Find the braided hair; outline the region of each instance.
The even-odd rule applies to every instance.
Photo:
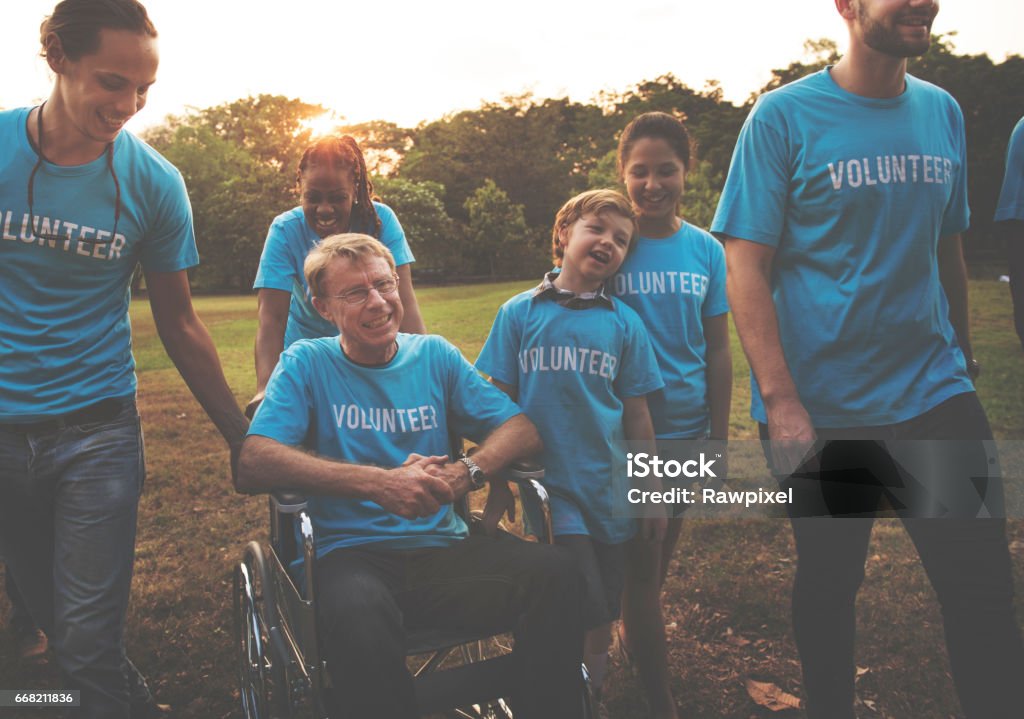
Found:
[[[373,197],[373,186],[366,169],[364,157],[355,139],[347,134],[340,137],[332,136],[319,139],[307,147],[303,153],[297,171],[296,181],[300,184],[305,170],[316,165],[328,165],[336,170],[352,169],[356,194],[350,221],[349,232],[365,232],[378,239],[381,231],[381,222],[372,203]]]

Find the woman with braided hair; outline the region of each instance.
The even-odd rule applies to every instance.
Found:
[[[301,204],[275,218],[269,229],[254,286],[258,291],[258,327],[255,348],[257,391],[247,408],[247,414],[252,415],[262,400],[265,388],[283,350],[297,340],[337,335],[337,328],[322,318],[312,305],[303,273],[303,264],[308,253],[322,239],[335,234],[353,232],[368,234],[380,240],[393,254],[397,268],[399,293],[405,312],[400,331],[414,333],[426,333],[412,286],[411,265],[414,259],[395,213],[387,206],[373,200],[373,189],[360,148],[352,136],[322,138],[307,147],[300,161],[296,181]]]

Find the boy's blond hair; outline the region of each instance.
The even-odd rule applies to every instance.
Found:
[[[392,272],[396,271],[395,261],[390,251],[378,240],[368,235],[357,233],[345,233],[330,236],[324,239],[314,247],[306,257],[303,268],[306,281],[312,295],[316,297],[323,297],[322,281],[324,272],[335,258],[346,258],[353,262],[359,262],[372,257],[379,257],[386,260]]]
[[[632,250],[639,232],[635,210],[628,199],[620,193],[613,190],[601,189],[583,192],[566,202],[556,214],[552,234],[552,251],[554,265],[561,268],[564,251],[560,238],[561,231],[568,228],[586,214],[598,214],[609,211],[631,220],[632,228],[628,251]]]

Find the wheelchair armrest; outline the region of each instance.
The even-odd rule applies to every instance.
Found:
[[[313,579],[315,559],[315,543],[312,524],[307,511],[307,500],[305,496],[295,492],[284,490],[275,490],[270,493],[271,544],[286,567],[293,559],[302,559],[305,576],[305,596],[308,600],[313,597]]]
[[[507,466],[504,473],[506,479],[520,484],[527,483],[531,480],[542,480],[546,474],[543,465],[533,460],[527,459],[514,462]]]
[[[508,481],[515,483],[518,487],[520,495],[520,502],[523,506],[524,515],[527,498],[535,500],[541,511],[541,526],[535,528],[538,537],[542,542],[549,543],[553,542],[553,528],[549,493],[540,481],[544,479],[545,473],[544,466],[532,459],[515,461],[504,469],[501,476]]]
[[[272,510],[286,514],[295,514],[307,508],[307,501],[305,496],[296,492],[285,490],[274,490],[270,494]]]

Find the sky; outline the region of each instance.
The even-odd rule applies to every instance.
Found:
[[[280,94],[323,105],[349,123],[381,119],[407,126],[523,92],[587,102],[602,90],[620,92],[641,81],[670,72],[697,90],[712,78],[720,82],[726,98],[740,103],[770,79],[770,70],[802,58],[805,39],[828,37],[846,47],[846,29],[831,0],[746,0],[634,2],[626,12],[623,0],[522,0],[494,4],[468,0],[405,1],[307,0],[228,2],[217,0],[150,0],[145,3],[160,34],[161,66],[147,106],[128,126],[136,131],[160,122],[165,115],[263,93]],[[23,0],[4,4],[5,47],[0,86],[0,108],[36,104],[49,94],[52,81],[44,61],[39,57],[38,26],[56,0]],[[955,32],[958,53],[988,53],[997,63],[1010,54],[1024,54],[1024,2],[1013,0],[945,0],[932,32]]]

